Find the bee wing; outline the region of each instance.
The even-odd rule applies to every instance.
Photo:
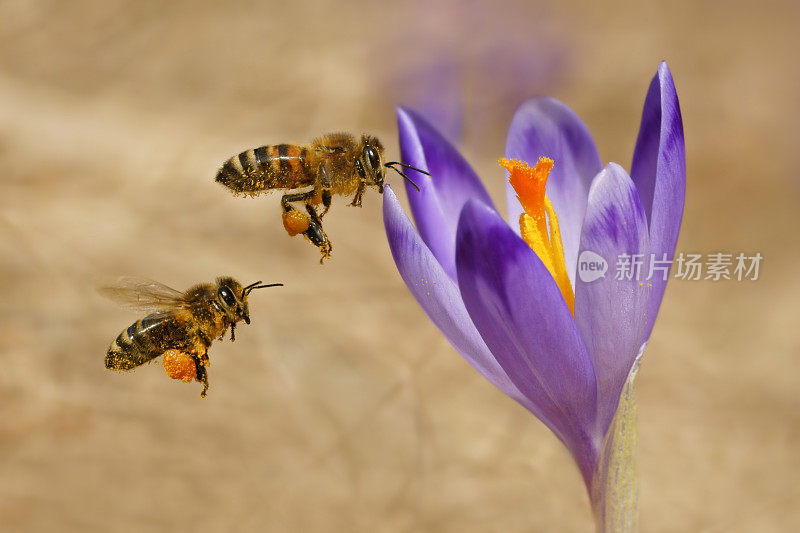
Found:
[[[101,288],[99,292],[125,308],[146,311],[164,311],[188,305],[182,292],[178,291],[156,281],[142,278],[120,278],[114,286]]]

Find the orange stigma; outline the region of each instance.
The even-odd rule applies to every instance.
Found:
[[[501,158],[498,163],[510,173],[509,180],[524,210],[519,219],[521,236],[542,261],[556,282],[570,311],[574,316],[574,293],[567,274],[564,258],[564,253],[557,216],[554,207],[545,193],[546,181],[554,165],[553,159],[541,157],[533,168],[525,162]]]

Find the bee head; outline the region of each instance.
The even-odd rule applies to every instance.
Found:
[[[361,143],[362,147],[361,152],[355,162],[356,170],[368,185],[373,185],[377,186],[379,193],[383,192],[385,172],[383,157],[384,148],[378,139],[374,137],[366,135],[362,135]]]
[[[234,324],[243,319],[248,325],[250,322],[247,301],[243,288],[239,282],[230,277],[221,277],[217,279],[216,288],[216,293],[213,303],[215,308],[223,313],[230,323]]]
[[[213,306],[219,311],[223,313],[232,325],[243,319],[246,324],[250,324],[248,297],[251,291],[257,289],[275,286],[283,286],[279,283],[263,285],[259,281],[244,287],[237,281],[230,277],[219,277],[216,283],[216,294],[213,301]]]

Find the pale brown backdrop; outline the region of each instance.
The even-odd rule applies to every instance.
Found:
[[[585,490],[569,456],[544,426],[478,376],[427,321],[396,273],[384,236],[378,195],[372,191],[359,211],[337,198],[326,223],[335,247],[333,260],[320,268],[316,250],[281,229],[276,195],[251,201],[230,197],[211,180],[218,165],[234,152],[264,143],[307,140],[329,130],[368,131],[380,136],[397,157],[394,105],[405,102],[428,110],[449,109],[466,154],[502,204],[502,174],[493,161],[502,154],[506,124],[521,98],[544,92],[565,101],[581,115],[596,136],[603,159],[629,165],[646,87],[661,58],[670,61],[684,112],[688,158],[688,198],[679,249],[686,252],[760,252],[765,257],[759,282],[674,282],[670,286],[638,380],[642,531],[797,531],[799,527],[798,259],[798,10],[796,3],[746,2],[583,3],[359,2],[66,2],[17,0],[0,3],[0,530],[16,531],[589,531],[592,526]],[[157,364],[120,376],[102,368],[107,343],[138,317],[97,296],[96,287],[120,275],[149,276],[181,289],[227,272],[244,281],[283,281],[287,286],[252,295],[252,325],[240,328],[238,341],[213,346],[210,397],[200,401],[199,386],[170,382]]]

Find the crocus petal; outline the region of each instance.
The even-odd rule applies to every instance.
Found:
[[[405,163],[431,172],[431,177],[407,169],[408,175],[420,186],[420,192],[407,184],[407,192],[412,213],[422,239],[450,277],[455,281],[455,235],[459,214],[465,202],[471,199],[475,199],[493,207],[492,201],[480,180],[467,162],[451,144],[425,120],[412,110],[399,107],[397,111],[401,157]]]
[[[579,260],[575,304],[575,319],[592,361],[597,381],[598,405],[598,433],[604,435],[615,413],[623,386],[642,345],[642,336],[647,321],[646,316],[649,292],[647,277],[649,239],[645,214],[635,185],[622,167],[611,162],[597,175],[590,189],[586,214],[581,236],[580,250],[582,255]],[[641,276],[617,276],[616,265],[620,254],[641,255]],[[595,279],[590,275],[597,271],[588,269],[589,261],[600,261],[591,257],[591,252],[600,256],[607,262],[609,269],[602,277]]]
[[[666,63],[662,62],[650,85],[645,101],[640,128],[631,168],[631,176],[639,192],[649,225],[650,251],[659,261],[665,257],[670,262],[673,258],[683,213],[686,183],[685,147],[681,113],[673,79]],[[645,332],[645,340],[649,337],[662,300],[668,276],[661,276],[653,279],[648,306],[648,315],[651,319]]]
[[[387,186],[383,196],[384,223],[390,247],[399,272],[407,286],[427,315],[451,344],[467,361],[475,369],[500,390],[530,409],[535,408],[510,380],[494,358],[474,326],[465,308],[455,282],[450,279],[417,232],[401,207],[391,187]]]
[[[596,446],[593,436],[596,404],[595,377],[590,359],[571,314],[549,271],[521,238],[515,234],[497,212],[477,202],[466,203],[460,219],[457,236],[456,259],[459,286],[467,311],[489,349],[511,380],[540,410],[540,418],[571,450],[588,484],[594,464]]]
[[[575,270],[580,236],[589,188],[592,180],[603,167],[595,144],[587,128],[574,112],[562,103],[552,98],[541,97],[524,102],[515,113],[508,132],[506,144],[506,157],[518,159],[533,164],[541,157],[550,157],[555,163],[547,182],[546,192],[552,203],[558,216],[565,253],[565,263],[571,282],[575,287]],[[506,189],[510,225],[518,232],[518,221],[522,208],[512,187],[507,184]]]

